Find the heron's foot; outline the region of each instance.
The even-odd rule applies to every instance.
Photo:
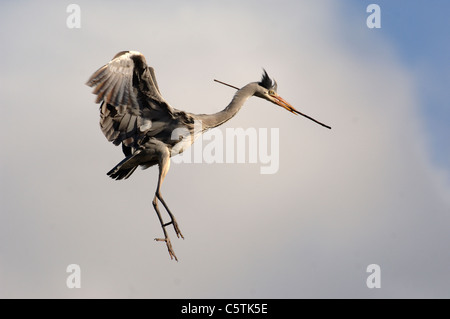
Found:
[[[163,241],[165,242],[171,259],[175,259],[177,262],[178,260],[175,254],[171,244],[170,240],[168,236],[165,237],[167,238],[155,238],[155,241]]]
[[[163,225],[163,227],[165,227],[171,224],[173,225],[175,232],[178,238],[180,238],[180,236],[183,240],[184,238],[184,237],[181,232],[177,223],[175,219],[171,219],[173,220]]]
[[[178,238],[182,237],[180,238],[184,239],[184,237],[181,232],[176,221],[174,219],[173,222],[173,226],[177,236]]]

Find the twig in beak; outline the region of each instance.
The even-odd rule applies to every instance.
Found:
[[[214,81],[222,84],[228,86],[237,90],[238,90],[240,89],[234,86],[223,82],[218,80],[214,79]]]
[[[307,115],[298,111],[291,107],[292,108],[291,112],[301,115],[307,118],[320,125],[329,129],[331,129],[331,127],[322,123]],[[240,89],[234,86],[218,80],[214,79],[214,81],[222,84],[228,86],[237,90],[239,90]]]

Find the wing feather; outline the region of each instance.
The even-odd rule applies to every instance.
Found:
[[[132,115],[130,114],[126,114],[122,117],[121,117],[118,130],[121,132],[127,132],[126,130],[131,119]]]
[[[164,124],[170,122],[174,117],[175,110],[162,98],[156,79],[154,69],[146,64],[145,56],[136,51],[121,51],[111,61],[94,72],[86,84],[93,88],[93,94],[97,95],[96,103],[102,102],[100,109],[100,126],[106,138],[118,146],[122,142],[127,146],[140,140],[144,135],[164,130]],[[152,125],[155,120],[159,121],[157,125]]]

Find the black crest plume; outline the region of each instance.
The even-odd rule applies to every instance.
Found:
[[[269,76],[267,72],[263,68],[263,74],[260,82],[258,82],[259,85],[269,90],[270,89],[272,89],[276,91],[277,87],[276,81],[273,81]]]

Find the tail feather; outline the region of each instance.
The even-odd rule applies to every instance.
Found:
[[[131,168],[125,169],[124,169],[117,166],[115,167],[107,173],[108,176],[114,179],[119,180],[126,179],[135,171],[138,166],[135,166]]]
[[[138,150],[133,154],[128,156],[120,162],[113,168],[107,173],[108,176],[114,179],[118,180],[127,179],[136,169],[139,165],[139,164],[134,164],[133,166],[133,161],[136,163],[136,161],[134,161],[136,155],[137,155],[141,152]]]

